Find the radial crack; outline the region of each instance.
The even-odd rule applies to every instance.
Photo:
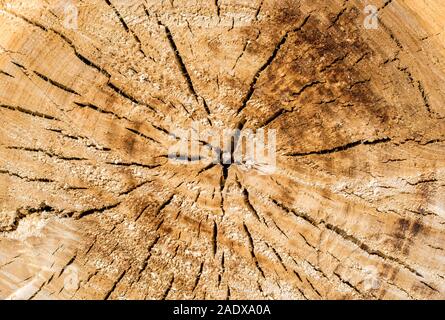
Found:
[[[206,100],[198,95],[195,89],[189,72],[186,66],[178,48],[171,32],[169,28],[160,21],[158,19],[158,24],[164,28],[166,35],[173,52],[175,56],[176,61],[186,81],[188,88],[190,92],[195,98],[197,102],[202,98],[204,108],[207,114],[210,115],[210,111],[207,105]]]
[[[289,34],[297,32],[301,30],[305,25],[308,21],[311,15],[308,15],[298,27],[289,31],[288,30],[275,47],[272,53],[263,65],[259,68],[255,74],[251,83],[250,84],[249,89],[243,99],[240,107],[238,108],[237,113],[238,114],[246,107],[248,102],[251,98],[255,90],[257,82],[264,70],[268,68],[272,63],[275,59],[278,54],[279,50],[283,47],[287,40],[289,36]]]
[[[6,109],[23,113],[29,115],[42,118],[44,119],[51,120],[60,121],[60,119],[56,118],[56,117],[38,112],[23,108],[19,106],[14,106],[2,104],[0,104],[0,108],[2,108]]]
[[[246,224],[244,223],[243,222],[243,227],[245,232],[246,232],[249,242],[250,253],[252,258],[253,259],[256,266],[261,275],[264,279],[266,278],[264,273],[255,254],[255,249],[253,239],[249,230]]]
[[[312,155],[322,155],[345,151],[356,147],[362,145],[373,145],[390,142],[391,140],[390,138],[386,137],[387,138],[382,138],[374,140],[360,140],[356,141],[340,146],[335,147],[330,149],[324,149],[316,151],[302,152],[284,154],[287,156],[298,157]]]

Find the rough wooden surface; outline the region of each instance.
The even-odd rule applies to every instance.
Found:
[[[0,298],[25,299],[323,299],[406,299],[445,298],[445,32],[445,3],[441,0],[306,1],[266,0],[74,1],[78,9],[78,28],[66,28],[62,0],[1,0],[0,13]],[[265,176],[257,166],[245,171],[231,164],[224,180],[222,166],[202,163],[184,165],[171,163],[166,157],[172,140],[168,133],[191,125],[194,121],[213,129],[235,128],[245,121],[243,129],[277,129],[277,172]],[[364,28],[364,8],[369,3],[378,7],[379,25],[375,30]]]

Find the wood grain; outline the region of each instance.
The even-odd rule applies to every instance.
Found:
[[[66,26],[66,1],[40,0],[1,0],[0,13],[0,298],[22,299],[445,299],[445,33],[445,5],[442,0],[349,0],[220,0],[216,1],[186,0],[111,0],[71,1],[78,13],[75,27]],[[171,133],[190,129],[196,122],[205,129],[277,130],[277,167],[275,173],[265,175],[257,165],[249,169],[201,161],[186,164],[169,162],[168,149],[176,142]],[[378,9],[378,29],[364,28],[364,7],[372,3]]]

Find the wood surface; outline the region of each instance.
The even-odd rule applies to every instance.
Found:
[[[69,2],[77,9],[77,20],[67,22],[67,1],[39,0],[0,0],[0,299],[445,299],[445,2],[441,0],[293,0],[97,0]],[[190,129],[196,122],[205,129],[277,130],[276,171],[264,174],[261,163],[249,167],[208,162],[174,163],[168,159],[169,149],[175,142],[172,132]],[[378,27],[373,30],[365,27],[367,5],[377,7]]]

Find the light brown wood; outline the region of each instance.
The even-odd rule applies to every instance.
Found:
[[[100,0],[88,1],[0,0],[0,299],[441,299],[445,298],[445,32],[445,3],[441,0],[327,0],[218,0],[214,1],[170,0]],[[204,161],[186,164],[168,161],[169,148],[177,141],[169,134],[198,124],[205,129],[277,130],[277,171],[265,175],[260,166],[214,165]],[[364,27],[370,16],[364,10],[367,5],[375,5],[379,19],[376,30]]]

